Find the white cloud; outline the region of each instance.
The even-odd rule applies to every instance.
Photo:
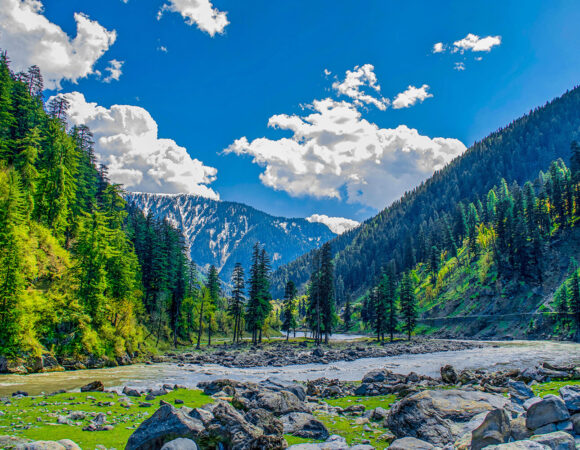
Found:
[[[49,21],[43,14],[43,3],[39,0],[0,0],[0,47],[7,50],[12,61],[12,68],[17,71],[25,70],[32,65],[38,65],[43,73],[46,87],[51,89],[60,88],[61,81],[65,79],[74,82],[95,73],[94,65],[116,40],[116,32],[108,30],[82,13],[74,13],[77,29],[76,36],[73,40],[57,25]]]
[[[464,71],[466,68],[464,63],[462,62],[456,62],[454,65],[454,70],[460,71]]]
[[[168,51],[167,47],[163,46],[160,46],[156,49],[159,51],[164,52],[162,53],[167,53]]]
[[[307,221],[313,223],[321,223],[325,225],[334,233],[338,235],[350,230],[358,226],[359,222],[349,219],[341,217],[330,217],[326,215],[314,214],[306,218]]]
[[[394,100],[392,104],[394,109],[408,108],[415,105],[418,101],[421,103],[428,98],[432,97],[434,96],[426,91],[430,88],[427,84],[425,84],[419,88],[411,85],[408,86],[407,90],[398,94]]]
[[[345,79],[341,82],[337,81],[333,83],[332,87],[340,94],[351,98],[358,107],[364,104],[373,104],[379,109],[384,111],[389,104],[389,100],[380,96],[376,97],[365,92],[361,89],[367,88],[379,94],[381,89],[374,71],[374,66],[370,64],[366,64],[362,66],[355,66],[352,71],[347,69]]]
[[[436,170],[440,169],[467,149],[460,140],[437,137],[433,138],[419,134],[417,130],[401,125],[393,129],[382,129],[362,118],[356,106],[346,101],[339,102],[328,98],[323,100],[316,100],[310,105],[311,113],[306,116],[277,114],[269,119],[269,127],[292,131],[292,137],[277,139],[259,138],[250,142],[246,137],[239,138],[226,149],[225,153],[251,156],[254,163],[266,168],[260,177],[263,184],[277,190],[283,190],[294,196],[306,195],[321,198],[345,199],[348,203],[358,203],[381,209],[427,178]]]
[[[102,82],[109,83],[114,80],[117,82],[122,74],[122,67],[125,61],[119,61],[115,59],[109,61],[109,66],[105,70],[109,72],[109,74]]]
[[[70,101],[69,119],[72,124],[85,124],[92,130],[95,140],[95,152],[100,162],[108,166],[110,178],[113,182],[123,184],[127,190],[157,193],[190,193],[216,199],[220,198],[218,194],[208,186],[216,179],[217,169],[206,166],[197,159],[192,159],[185,148],[178,145],[174,140],[158,138],[158,126],[147,110],[137,106],[125,105],[116,105],[106,108],[86,101],[84,95],[78,92],[59,94]]]
[[[445,51],[445,47],[443,43],[441,42],[437,42],[439,43],[435,43],[433,46],[432,52],[435,53],[442,53]]]
[[[469,33],[466,37],[453,43],[454,49],[454,53],[458,51],[462,53],[466,51],[479,52],[490,52],[493,47],[501,45],[501,36],[489,36],[482,38],[474,34]]]
[[[157,18],[160,19],[165,11],[175,12],[180,14],[188,25],[196,25],[201,30],[206,32],[213,37],[216,33],[221,34],[229,23],[226,12],[222,12],[215,8],[209,0],[169,0],[169,2],[163,5],[159,11]]]
[[[332,72],[330,70],[326,69],[323,70],[325,71],[323,71],[326,77],[327,76],[328,78],[329,74],[330,76]]]

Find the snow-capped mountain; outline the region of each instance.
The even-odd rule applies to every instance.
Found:
[[[212,264],[217,267],[223,280],[228,281],[236,262],[241,262],[247,274],[251,261],[252,248],[256,241],[262,242],[270,256],[273,269],[291,261],[336,236],[327,225],[320,223],[312,223],[303,218],[291,219],[272,216],[244,204],[214,200],[189,194],[174,194],[126,193],[127,202],[136,204],[145,213],[160,218],[166,218],[182,230],[190,248],[191,258],[201,267],[206,269]]]

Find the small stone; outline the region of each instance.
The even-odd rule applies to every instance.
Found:
[[[86,385],[81,387],[81,392],[103,392],[104,390],[104,384],[100,381],[97,380]]]

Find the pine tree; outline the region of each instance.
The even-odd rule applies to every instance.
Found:
[[[348,332],[350,329],[352,325],[352,313],[353,315],[352,308],[351,298],[352,297],[348,296],[344,309],[342,317],[343,322],[345,331]]]
[[[209,292],[209,301],[206,305],[205,309],[206,313],[208,336],[208,347],[211,346],[211,342],[212,324],[216,307],[217,305],[220,294],[220,282],[218,272],[216,267],[212,265],[209,271],[207,284],[207,288]]]
[[[296,332],[296,328],[297,324],[296,317],[296,307],[295,302],[297,291],[295,284],[291,280],[286,283],[285,291],[283,307],[283,313],[282,330],[287,332],[286,340],[289,340],[290,331],[294,329],[294,335]]]
[[[238,261],[235,265],[232,275],[231,283],[233,287],[232,291],[232,295],[229,306],[229,313],[232,318],[234,323],[233,336],[233,342],[235,343],[239,342],[242,335],[241,328],[241,323],[244,306],[244,292],[245,288],[244,271],[242,265]]]
[[[412,333],[415,329],[417,316],[416,305],[416,300],[413,283],[410,273],[406,272],[403,276],[400,285],[400,292],[399,296],[400,308],[402,319],[402,330],[407,333],[408,340],[411,340]]]
[[[331,244],[327,242],[322,247],[320,251],[320,280],[319,284],[320,292],[321,316],[324,333],[324,342],[328,345],[330,336],[337,321],[335,304],[334,281],[334,266],[332,260]]]

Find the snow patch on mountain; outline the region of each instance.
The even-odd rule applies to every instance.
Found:
[[[307,221],[313,223],[321,223],[325,225],[334,233],[339,235],[356,227],[361,223],[354,220],[349,219],[341,217],[330,217],[326,215],[320,214],[314,214],[306,218]]]

